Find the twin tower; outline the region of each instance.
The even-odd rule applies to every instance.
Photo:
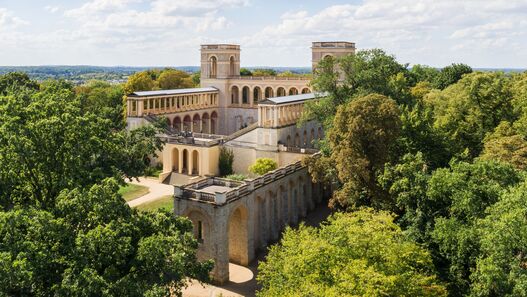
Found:
[[[238,78],[240,75],[240,46],[231,44],[210,44],[201,46],[201,78],[218,79]],[[355,53],[355,43],[338,41],[334,42],[312,42],[312,67],[314,69],[319,61],[328,56],[337,57]]]

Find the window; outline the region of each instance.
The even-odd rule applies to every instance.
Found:
[[[198,221],[198,225],[197,236],[198,242],[202,243],[204,238],[203,237],[203,226],[202,221]]]

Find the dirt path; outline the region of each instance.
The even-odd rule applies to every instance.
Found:
[[[130,201],[128,203],[129,206],[132,207],[148,202],[154,201],[164,196],[173,195],[174,191],[174,186],[164,184],[155,179],[145,178],[140,178],[139,181],[134,180],[129,183],[144,186],[149,188],[149,193],[145,195]]]

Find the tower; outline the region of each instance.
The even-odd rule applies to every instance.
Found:
[[[207,79],[223,79],[236,77],[240,77],[240,46],[232,44],[210,44],[208,45],[201,45],[201,77]]]
[[[343,56],[355,53],[356,48],[355,47],[355,43],[349,42],[336,41],[334,42],[312,42],[312,69],[315,69],[318,62],[328,56],[337,57]]]

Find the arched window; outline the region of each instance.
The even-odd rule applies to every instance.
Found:
[[[216,78],[217,74],[217,58],[214,56],[213,55],[210,59],[210,78]]]
[[[277,90],[277,97],[279,97],[286,96],[286,92],[285,88],[281,87],[280,86]]]
[[[262,99],[261,96],[262,95],[261,88],[259,87],[254,87],[253,93],[253,97],[254,103],[255,103],[261,100]]]
[[[238,104],[239,102],[239,88],[237,86],[233,86],[231,89],[231,103],[234,104]]]
[[[289,89],[289,93],[290,97],[292,95],[298,95],[298,89],[297,89],[293,87]]]
[[[311,90],[308,88],[303,88],[302,90],[302,94],[306,94],[311,93]]]
[[[272,87],[266,87],[265,90],[265,98],[270,98],[274,97],[274,89],[273,91]]]

